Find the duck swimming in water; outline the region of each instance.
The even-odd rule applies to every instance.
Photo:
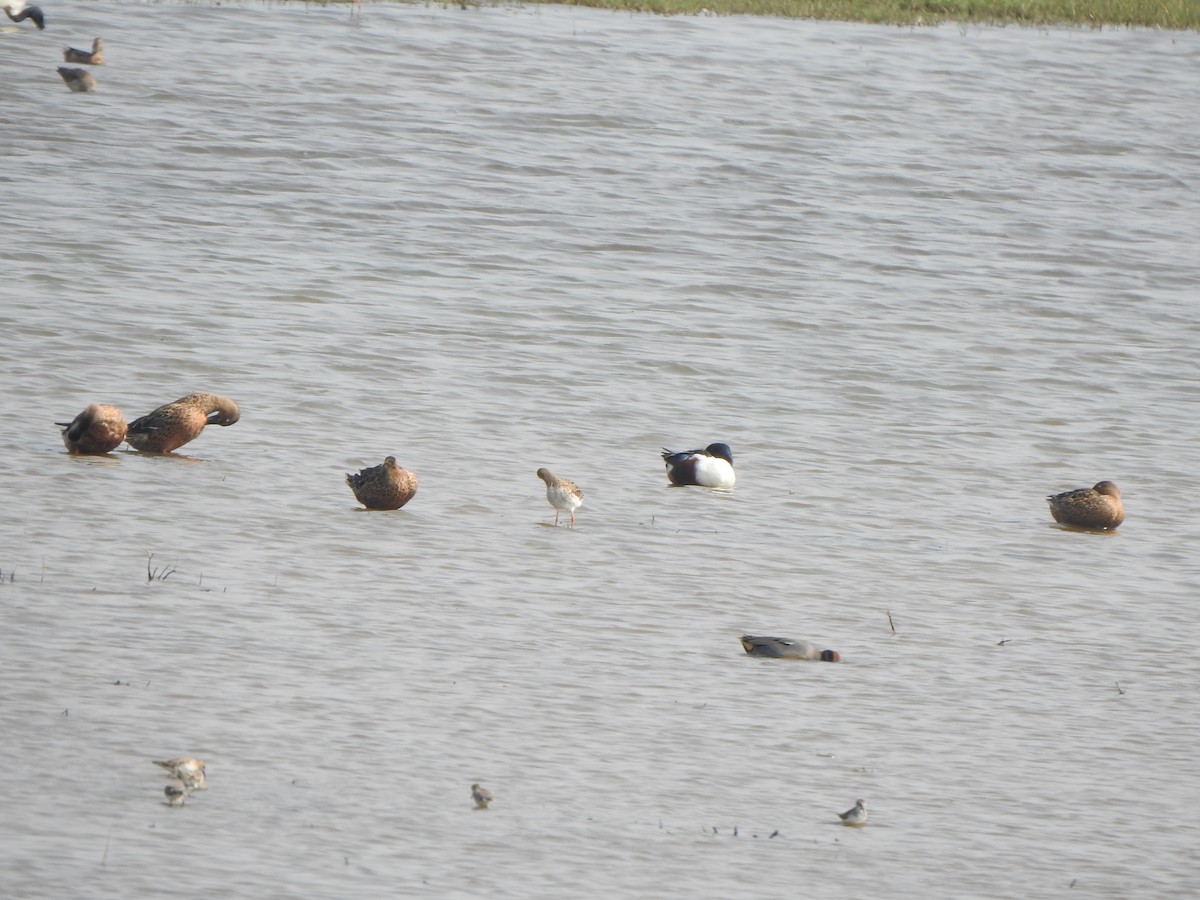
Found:
[[[731,447],[724,443],[712,443],[702,450],[673,452],[665,448],[661,454],[666,466],[667,476],[672,485],[695,485],[718,488],[732,488],[736,479],[734,471]]]
[[[59,66],[57,71],[72,92],[95,92],[96,82],[94,77],[84,69]]]
[[[748,655],[759,657],[825,661],[830,662],[840,662],[840,654],[830,649],[821,649],[811,642],[800,640],[798,641],[776,637],[743,635],[740,640],[745,651]]]
[[[1119,489],[1113,482],[1105,480],[1096,484],[1091,488],[1073,490],[1046,497],[1053,517],[1059,523],[1094,530],[1109,530],[1117,528],[1124,521],[1124,510]]]
[[[368,509],[379,510],[393,510],[401,508],[412,499],[418,489],[418,479],[414,473],[398,466],[395,456],[388,456],[381,465],[362,469],[358,474],[346,474],[346,480],[359,502]]]
[[[45,30],[45,17],[40,7],[32,6],[21,0],[21,2],[7,3],[1,7],[11,21],[19,23],[27,18],[32,20],[39,30]]]
[[[91,52],[69,47],[64,48],[64,61],[70,63],[81,63],[91,65],[104,65],[103,50],[103,40],[99,38],[94,38]]]
[[[113,406],[92,404],[79,414],[69,423],[55,423],[63,428],[62,437],[65,446],[70,453],[76,455],[94,455],[105,454],[115,449],[126,438],[127,426],[121,410]]]
[[[195,439],[208,424],[228,426],[240,421],[240,408],[231,398],[205,393],[193,393],[160,407],[130,423],[126,439],[129,445],[142,452],[171,452]]]

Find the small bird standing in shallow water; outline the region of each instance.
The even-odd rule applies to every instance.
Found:
[[[190,791],[202,790],[206,788],[206,778],[205,773],[206,765],[203,761],[193,758],[176,758],[166,761],[154,761],[154,764],[168,771],[172,777],[180,782]]]
[[[165,786],[164,791],[167,805],[174,807],[182,806],[187,798],[188,793],[182,782],[175,780]]]
[[[852,827],[862,827],[867,822],[868,816],[864,801],[859,798],[853,808],[843,813],[838,814],[844,825]]]
[[[95,455],[107,453],[119,446],[126,436],[127,428],[122,411],[113,406],[92,404],[79,414],[69,423],[55,423],[63,428],[62,437],[64,444],[69,452],[76,455]]]
[[[695,485],[718,488],[732,488],[736,480],[733,464],[731,447],[724,443],[712,443],[702,450],[674,452],[664,448],[661,455],[666,466],[667,476],[672,485]]]
[[[64,48],[64,61],[71,63],[80,63],[92,65],[104,65],[103,50],[104,41],[100,38],[94,38],[91,52],[68,47]]]
[[[476,783],[471,785],[472,797],[476,805],[475,809],[487,809],[494,798],[490,791]]]
[[[388,456],[382,464],[362,469],[358,474],[346,474],[346,480],[359,502],[368,509],[377,510],[393,510],[401,508],[412,499],[418,488],[418,479],[414,473],[400,467],[394,456]]]
[[[743,647],[748,655],[760,657],[812,660],[835,662],[840,661],[840,654],[830,649],[821,649],[816,645],[807,641],[796,641],[775,637],[743,635],[740,640]]]
[[[61,77],[72,92],[94,92],[96,85],[95,78],[84,69],[61,66],[56,68]]]
[[[557,477],[548,468],[538,468],[536,475],[545,482],[548,502],[555,510],[555,523],[557,527],[560,513],[570,513],[570,527],[574,527],[575,521],[574,511],[583,503],[583,495],[579,487],[573,482],[567,479]]]
[[[39,30],[45,30],[45,17],[40,7],[28,5],[24,0],[18,2],[5,4],[1,7],[11,21],[19,23],[27,18],[31,19]]]
[[[1113,482],[1105,480],[1096,484],[1091,488],[1068,491],[1047,497],[1052,515],[1056,522],[1094,530],[1108,530],[1117,528],[1124,520],[1124,510],[1119,489]]]
[[[193,393],[159,407],[150,413],[135,420],[129,424],[126,442],[140,452],[171,452],[197,438],[206,425],[230,426],[240,420],[240,408],[231,398],[205,393]]]

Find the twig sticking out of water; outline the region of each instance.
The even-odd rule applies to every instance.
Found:
[[[165,566],[158,568],[152,568],[153,553],[149,553],[147,561],[147,581],[152,582],[156,580],[163,581],[177,570],[172,566]]]
[[[1011,639],[1001,639],[997,644],[997,646],[1005,646],[1006,644],[1011,642]]]
[[[1118,694],[1124,695],[1125,691],[1120,685],[1119,681],[1114,682]]]
[[[887,615],[889,626],[893,635],[897,634],[892,617],[889,609]]]

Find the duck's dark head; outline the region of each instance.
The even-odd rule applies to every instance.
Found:
[[[705,448],[705,452],[710,456],[717,457],[724,459],[733,465],[732,451],[728,444],[724,443],[712,443]]]

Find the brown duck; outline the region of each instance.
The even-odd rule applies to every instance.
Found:
[[[418,479],[414,473],[400,467],[394,456],[388,456],[383,464],[363,469],[357,474],[346,474],[346,480],[359,502],[368,509],[381,510],[392,510],[401,508],[412,499],[418,489]]]
[[[91,65],[104,65],[103,51],[104,43],[101,38],[94,38],[91,52],[70,47],[64,48],[64,61],[70,63],[79,63]]]
[[[113,406],[92,404],[79,414],[69,423],[60,422],[55,423],[63,428],[62,437],[64,444],[69,452],[76,455],[89,455],[104,454],[116,449],[126,437],[127,426],[121,410]]]
[[[144,452],[170,452],[195,439],[208,423],[227,427],[240,420],[239,406],[230,398],[204,393],[193,393],[158,408],[152,412],[133,421],[129,425],[126,442],[137,450]]]
[[[84,69],[59,66],[57,71],[72,92],[94,92],[96,85],[95,78]]]
[[[1053,518],[1060,523],[1095,530],[1105,530],[1116,529],[1124,520],[1124,511],[1120,491],[1114,483],[1106,480],[1098,483],[1091,488],[1079,489],[1052,495],[1047,498]]]

